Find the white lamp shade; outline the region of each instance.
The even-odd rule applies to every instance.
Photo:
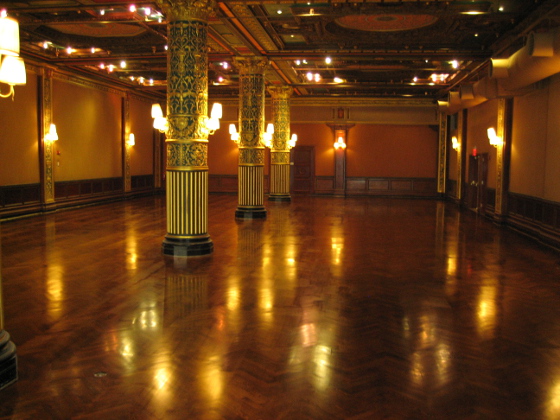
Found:
[[[211,113],[210,117],[212,118],[210,119],[221,119],[222,117],[222,104],[220,103],[214,103],[212,107]]]
[[[133,146],[135,145],[135,136],[132,132],[131,134],[130,132],[128,140],[128,145]]]
[[[220,127],[220,122],[218,118],[210,118],[207,123],[207,127],[210,131],[214,131],[219,129]]]
[[[235,133],[237,132],[235,124],[230,124],[229,127],[229,133],[230,135]]]
[[[2,82],[11,85],[26,85],[26,74],[24,61],[21,57],[9,56],[5,56],[2,60],[0,68],[0,82]]]
[[[0,19],[0,55],[13,56],[19,56],[20,49],[19,36],[19,24],[15,19],[4,17]]]
[[[272,134],[274,133],[274,124],[270,123],[268,123],[266,131],[267,133]]]
[[[49,131],[45,136],[45,140],[52,141],[56,141],[58,140],[58,136],[55,124],[50,124]]]
[[[151,117],[155,119],[164,117],[163,116],[163,113],[160,104],[156,103],[154,103],[153,105],[152,103],[151,113]]]
[[[293,143],[297,142],[297,134],[293,133],[291,136],[291,140]]]

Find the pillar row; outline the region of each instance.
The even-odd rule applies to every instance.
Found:
[[[289,86],[275,86],[268,89],[272,99],[272,114],[275,131],[273,135],[271,154],[270,188],[269,201],[291,201],[290,190],[290,150],[289,146],[290,134],[290,105],[289,100],[294,90]]]
[[[268,60],[259,57],[239,58],[235,60],[240,72],[239,117],[239,136],[238,197],[238,205],[234,217],[251,219],[260,218],[266,218],[266,210],[264,206],[264,157],[265,153],[263,139],[265,121],[264,117],[265,107],[265,85],[264,74],[268,66]]]
[[[162,245],[163,253],[167,255],[180,256],[206,255],[213,252],[213,244],[208,233],[208,170],[207,161],[208,131],[206,127],[208,104],[207,46],[208,28],[208,19],[213,10],[214,4],[213,0],[159,0],[158,3],[162,8],[168,19],[167,108],[168,129],[166,143],[167,154],[166,165],[167,233]]]

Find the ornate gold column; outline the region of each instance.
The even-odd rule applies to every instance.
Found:
[[[4,329],[3,308],[2,281],[1,272],[0,273],[0,390],[18,380],[16,347],[10,339],[9,333]],[[1,259],[0,261],[0,268],[1,266]]]
[[[462,110],[458,112],[457,125],[457,140],[459,145],[459,149],[457,151],[457,169],[456,174],[457,178],[456,193],[456,198],[458,203],[461,203],[462,197],[463,197],[464,173],[463,157],[465,148],[464,147],[464,140],[466,140],[464,133],[466,125],[466,110]]]
[[[290,107],[289,100],[294,90],[289,86],[276,86],[268,89],[272,97],[272,112],[274,128],[275,129],[272,142],[271,155],[270,190],[269,197],[269,201],[279,201],[290,202],[290,149],[289,145],[290,135]]]
[[[240,137],[239,141],[238,194],[238,207],[235,214],[235,218],[266,218],[266,210],[264,206],[264,151],[263,138],[265,122],[264,118],[265,104],[265,86],[264,73],[268,66],[268,59],[252,56],[251,58],[237,58],[236,63],[240,71],[239,116]]]
[[[123,179],[124,191],[125,195],[131,191],[131,170],[130,166],[131,150],[131,146],[129,143],[129,136],[131,132],[130,125],[130,95],[127,93],[123,99],[123,130],[122,134],[123,162]]]
[[[496,185],[495,204],[494,221],[499,224],[505,222],[507,215],[507,196],[509,180],[509,152],[511,142],[509,136],[510,118],[512,106],[512,99],[500,98],[498,104],[498,110],[496,135],[502,139],[502,142],[496,146]]]
[[[163,254],[177,256],[209,255],[213,250],[213,244],[207,231],[208,220],[208,171],[207,160],[208,130],[206,126],[208,102],[207,47],[208,19],[213,10],[214,0],[157,0],[168,19],[168,40],[167,113],[168,127],[166,144],[167,148],[166,192],[167,202],[167,234],[162,246]]]
[[[438,155],[438,163],[437,186],[437,191],[439,195],[443,197],[446,192],[446,183],[447,161],[447,116],[443,112],[439,112],[439,132]]]
[[[40,123],[41,130],[39,134],[41,182],[41,194],[42,206],[44,211],[54,210],[56,205],[55,200],[54,161],[54,142],[45,139],[45,135],[49,132],[50,125],[53,121],[52,114],[52,69],[41,68],[39,71],[39,100],[41,124]]]

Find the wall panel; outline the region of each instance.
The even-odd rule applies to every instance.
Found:
[[[154,130],[152,126],[151,111],[151,103],[137,99],[132,96],[130,100],[129,119],[130,117],[130,131],[135,134],[135,146],[131,147],[130,166],[131,176],[153,174],[153,170],[154,164],[153,160],[154,156]]]
[[[85,179],[106,178],[122,176],[122,96],[116,92],[83,85],[76,84],[61,80],[53,80],[53,120],[56,124],[59,138],[55,145],[55,162],[54,175],[55,181],[65,181]]]
[[[0,186],[38,183],[40,179],[38,141],[39,143],[37,92],[38,87],[36,73],[27,71],[27,84],[23,86],[16,86],[14,100],[4,98],[0,100]],[[4,93],[7,85],[2,85]]]

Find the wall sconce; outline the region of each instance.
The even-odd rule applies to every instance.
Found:
[[[53,142],[58,140],[58,135],[57,133],[55,124],[50,124],[49,130],[48,133],[45,134],[44,140],[46,141]]]
[[[291,136],[290,140],[288,142],[288,149],[295,147],[297,140],[298,139],[297,134],[293,133]]]
[[[233,123],[229,125],[229,133],[232,141],[233,141],[236,143],[240,142],[239,141],[239,133],[237,132],[235,124],[234,125]]]
[[[456,151],[458,152],[460,149],[460,144],[456,136],[453,136],[452,139],[452,148]]]
[[[337,140],[334,144],[334,148],[337,149],[344,149],[346,148],[346,144],[342,136],[339,136]]]
[[[134,146],[135,144],[135,135],[132,133],[130,133],[128,137],[127,145],[130,146]]]
[[[211,111],[210,118],[206,117],[205,122],[205,127],[209,135],[213,135],[220,127],[220,121],[219,121],[222,117],[222,107],[221,103],[214,103]],[[152,104],[151,115],[154,120],[153,125],[154,128],[163,133],[167,132],[168,128],[168,123],[167,118],[163,116],[163,112],[161,106],[157,103]]]
[[[164,134],[168,128],[168,124],[167,119],[163,116],[163,112],[161,107],[159,103],[153,103],[151,110],[151,116],[153,119],[153,127]]]
[[[3,10],[0,15],[0,82],[8,84],[10,87],[9,93],[5,94],[0,93],[0,97],[7,98],[11,96],[13,101],[15,95],[14,88],[15,85],[26,85],[26,79],[25,65],[23,60],[19,55],[20,48],[19,41],[19,23],[14,19],[8,18],[5,10]]]
[[[489,142],[492,146],[497,147],[502,145],[503,141],[501,137],[497,136],[495,129],[493,127],[489,127],[487,131]]]

